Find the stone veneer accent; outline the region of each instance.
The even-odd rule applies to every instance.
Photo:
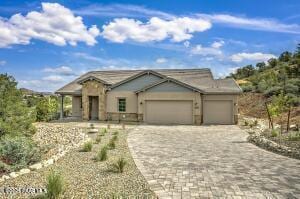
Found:
[[[107,116],[108,120],[115,121],[132,121],[137,122],[138,120],[138,115],[135,113],[114,113],[110,112],[106,114],[108,115]],[[125,117],[122,116],[125,115]]]
[[[101,83],[94,80],[90,80],[83,83],[82,88],[82,116],[83,120],[89,120],[89,96],[97,96],[100,98],[98,99],[99,105],[99,112],[98,114],[99,120],[106,120],[106,98],[105,89],[106,91],[105,85]]]

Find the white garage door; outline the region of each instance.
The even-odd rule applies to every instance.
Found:
[[[234,103],[230,100],[208,100],[203,102],[203,123],[206,124],[232,124],[233,122],[233,110],[232,103]]]
[[[154,124],[193,124],[193,116],[192,105],[192,101],[170,101],[158,100],[152,101],[146,101],[145,120],[147,123]]]

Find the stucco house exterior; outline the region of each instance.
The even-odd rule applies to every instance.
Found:
[[[237,101],[238,96],[241,92],[240,88],[233,79],[214,79],[210,69],[160,69],[158,70],[125,70],[103,71],[92,71],[83,75],[56,91],[61,96],[62,102],[64,96],[68,95],[72,96],[72,117],[85,120],[118,121],[135,121],[152,124],[192,124],[196,125],[205,124],[236,124],[238,119],[237,114],[238,114]]]

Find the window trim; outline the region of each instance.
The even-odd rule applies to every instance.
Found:
[[[118,98],[117,99],[117,108],[118,112],[122,112],[122,113],[126,112],[126,108],[127,104],[126,100],[127,102],[126,98],[124,97],[120,97]],[[120,111],[120,100],[125,100],[125,101],[124,111]]]

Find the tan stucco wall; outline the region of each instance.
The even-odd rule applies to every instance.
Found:
[[[138,100],[137,96],[138,95],[133,92],[129,91],[109,91],[111,92],[107,92],[107,99],[106,108],[107,112],[116,113],[118,113],[118,98],[126,98],[126,112],[121,112],[124,113],[137,113],[138,109],[138,104],[137,100]]]
[[[80,106],[81,106],[81,97],[79,96],[72,96],[72,117],[80,117],[81,119],[82,115],[82,110]]]
[[[196,92],[142,92],[138,94],[138,113],[143,115],[144,118],[145,107],[145,101],[148,100],[192,100],[193,102],[193,119],[195,124],[200,124],[200,120],[199,120],[201,113],[201,100],[200,93]]]
[[[88,81],[83,83],[82,88],[82,100],[83,104],[82,117],[84,120],[88,120],[89,118],[89,96],[98,96],[99,98],[99,119],[101,120],[105,120],[106,118],[106,102],[105,87],[102,83],[92,80],[93,81]]]
[[[234,123],[237,123],[238,109],[238,95],[229,94],[227,95],[223,94],[225,95],[203,95],[203,101],[208,100],[231,100],[233,104],[233,117],[234,117],[233,119]]]

